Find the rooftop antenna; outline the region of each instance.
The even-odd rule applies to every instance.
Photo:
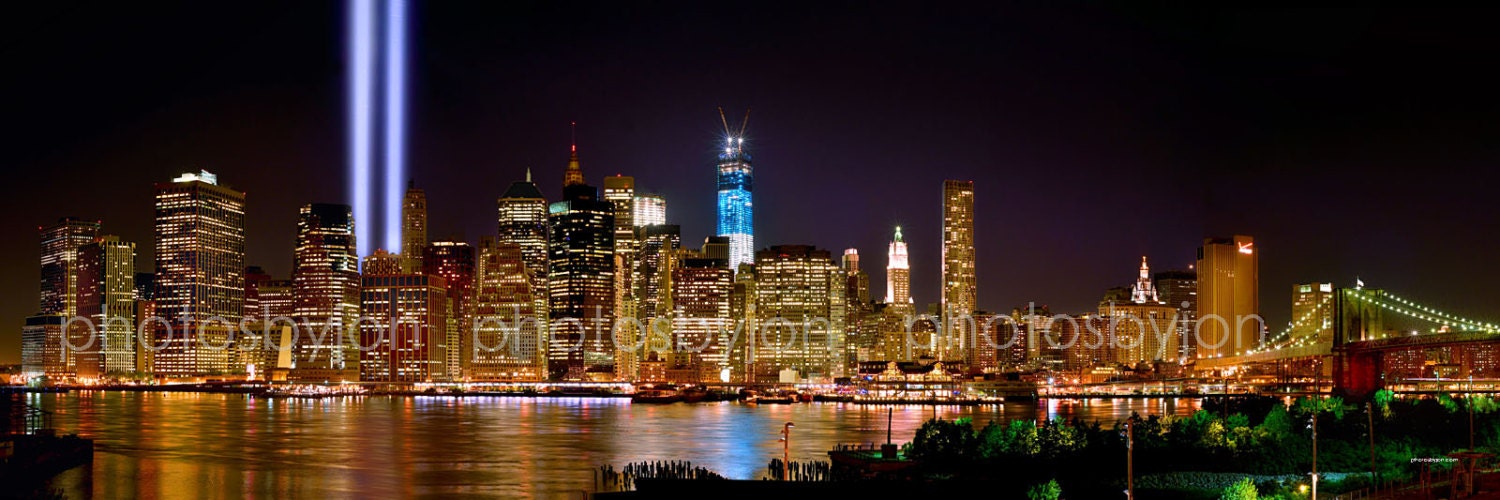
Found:
[[[576,121],[572,121],[570,124],[571,141],[570,152],[576,153]]]
[[[731,133],[728,125],[727,124],[727,119],[724,112],[722,107],[717,107],[720,115],[724,130],[726,136],[730,136]]]
[[[744,115],[741,127],[739,131],[739,137],[743,138],[746,129],[748,124],[748,120],[750,112],[750,108],[747,108],[745,115]]]

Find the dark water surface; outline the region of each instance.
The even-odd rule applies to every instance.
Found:
[[[836,443],[885,442],[887,407],[834,403],[753,406],[734,402],[635,406],[625,399],[449,397],[359,397],[316,399],[266,399],[234,394],[87,391],[67,394],[32,394],[29,402],[53,413],[53,426],[97,441],[94,465],[67,471],[52,482],[70,498],[381,497],[463,496],[554,497],[576,496],[590,489],[597,465],[660,460],[688,460],[736,479],[761,479],[769,459],[781,456],[780,430],[784,422],[794,422],[790,449],[793,460],[827,459],[826,452]],[[908,441],[921,422],[933,416],[973,418],[977,427],[996,419],[1064,417],[1111,422],[1131,413],[1187,415],[1199,407],[1197,399],[1157,398],[1139,399],[1050,400],[979,407],[894,406],[892,431],[895,442]]]

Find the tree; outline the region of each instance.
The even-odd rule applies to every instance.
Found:
[[[1061,496],[1061,489],[1055,478],[1045,483],[1041,483],[1033,486],[1027,492],[1027,496],[1028,500],[1058,500]]]
[[[1258,492],[1253,482],[1248,478],[1244,478],[1228,486],[1221,492],[1219,500],[1258,500]]]
[[[978,450],[978,443],[970,419],[964,418],[953,421],[934,418],[924,423],[917,431],[906,453],[916,459],[940,461],[967,458],[975,456]]]

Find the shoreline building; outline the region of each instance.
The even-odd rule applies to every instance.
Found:
[[[846,275],[834,262],[829,252],[809,245],[776,245],[756,252],[756,310],[761,334],[756,338],[755,377],[756,382],[788,383],[804,380],[830,380],[844,375],[844,318]]]
[[[469,344],[472,340],[476,256],[474,247],[463,241],[444,240],[431,242],[423,250],[423,267],[421,274],[443,277],[448,298],[449,310],[445,312],[447,321],[445,325],[445,343],[448,347],[445,372],[451,379],[458,380],[463,376],[464,368],[468,363],[467,353],[471,351]]]
[[[355,324],[360,312],[360,283],[359,262],[352,209],[348,205],[315,203],[300,207],[293,273],[293,317],[297,319],[299,333],[295,339],[293,364],[288,378],[295,381],[353,381],[359,378],[358,332]],[[257,282],[254,287],[258,307],[266,307],[260,286]]]
[[[245,193],[219,185],[216,175],[201,170],[198,174],[188,173],[155,186],[155,311],[164,321],[155,322],[152,344],[160,347],[153,359],[153,373],[170,377],[185,377],[241,371],[242,367],[235,366],[230,334],[236,325],[207,320],[214,318],[238,318],[244,313]]]
[[[539,288],[526,266],[520,245],[512,242],[499,243],[492,236],[480,239],[478,263],[476,269],[474,324],[472,331],[464,330],[464,336],[472,335],[472,341],[461,342],[462,356],[469,360],[465,376],[472,381],[539,381],[547,378],[545,343],[545,316],[538,314],[537,308],[545,305],[545,289]]]
[[[501,245],[515,245],[527,284],[524,291],[517,284],[516,295],[529,294],[533,302],[530,308],[518,307],[517,312],[528,315],[537,325],[536,348],[541,359],[535,361],[538,379],[546,379],[548,375],[548,346],[549,294],[548,289],[549,247],[548,204],[541,192],[533,182],[529,168],[524,179],[512,183],[497,201],[497,214],[498,228],[496,241],[497,247]]]
[[[720,373],[729,367],[726,345],[730,341],[731,297],[734,287],[734,272],[724,266],[724,260],[708,258],[684,258],[672,270],[672,300],[674,311],[671,320],[675,343],[675,366],[692,374],[690,382],[728,382]]]
[[[915,314],[915,306],[910,294],[910,274],[908,250],[902,234],[900,226],[896,226],[894,238],[889,245],[888,254],[887,277],[887,292],[885,301],[894,313],[905,315]]]
[[[361,280],[361,300],[359,380],[373,382],[416,383],[449,380],[446,329],[449,300],[442,276],[399,273],[400,257],[377,251],[370,259],[380,256],[391,262],[378,265],[367,259],[365,269],[376,268],[376,273],[366,273]]]
[[[137,331],[135,327],[135,243],[120,240],[117,236],[105,235],[77,250],[77,315],[89,320],[94,338],[75,338],[72,344],[90,346],[78,353],[77,374],[83,378],[101,378],[131,374],[137,372]]]
[[[1199,249],[1196,267],[1198,275],[1198,318],[1202,324],[1195,340],[1199,358],[1220,357],[1238,355],[1258,346],[1265,322],[1258,316],[1258,252],[1251,237],[1237,234],[1231,238],[1207,238]]]
[[[549,205],[548,274],[549,313],[555,329],[555,342],[549,345],[549,368],[552,379],[573,381],[614,379],[614,345],[609,336],[613,328],[615,272],[614,204],[601,199],[597,189],[584,183],[575,143],[572,147],[564,179],[563,199]]]

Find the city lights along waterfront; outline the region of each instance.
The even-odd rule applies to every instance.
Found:
[[[895,494],[888,487],[1028,498],[1282,498],[1500,495],[1500,308],[1495,307],[1493,180],[1496,94],[1492,23],[1379,12],[1033,12],[983,4],[929,10],[811,3],[791,16],[767,6],[533,5],[350,0],[269,8],[104,5],[16,18],[16,77],[0,81],[0,106],[15,123],[13,208],[5,213],[0,406],[0,497],[622,497],[764,491],[771,497]]]

